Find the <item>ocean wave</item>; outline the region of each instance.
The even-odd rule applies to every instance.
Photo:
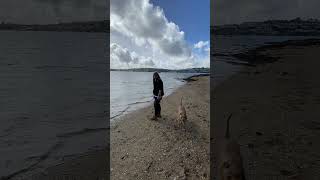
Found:
[[[49,156],[56,151],[62,146],[62,142],[57,142],[59,143],[54,144],[49,150],[41,155],[37,156],[32,156],[26,159],[28,160],[37,159],[36,162],[35,162],[28,166],[10,174],[6,176],[2,176],[0,179],[7,180],[11,179],[18,176],[31,171],[35,169],[36,169],[39,164],[47,159],[48,159]]]
[[[130,106],[140,104],[151,102],[153,100],[148,100],[150,101],[140,101],[132,103],[129,103],[128,106]]]
[[[127,104],[127,106],[124,110],[120,111],[115,115],[111,117],[110,118],[110,119],[114,119],[121,116],[125,113],[131,108],[134,106],[139,104],[143,104],[152,102],[151,97],[150,100],[143,101],[139,101]]]
[[[122,115],[129,109],[129,106],[126,107],[126,108],[118,113],[114,116],[110,117],[110,119],[113,119]]]
[[[93,133],[102,131],[106,131],[109,129],[107,128],[84,128],[84,129],[77,131],[69,132],[61,134],[56,135],[57,137],[62,138],[67,138],[75,136],[82,135],[89,133]]]

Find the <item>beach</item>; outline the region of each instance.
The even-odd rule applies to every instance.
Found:
[[[156,121],[150,120],[153,114],[153,104],[147,107],[134,111],[119,118],[111,123],[110,132],[110,157],[111,179],[205,179],[209,179],[209,116],[210,101],[209,94],[209,76],[202,76],[185,79],[186,83],[171,94],[164,98],[161,103],[162,111],[162,117]],[[85,180],[94,179],[109,179],[108,158],[108,150],[98,150],[65,159],[62,163],[52,167],[47,168],[44,172],[32,176],[32,179],[62,179],[64,178]],[[180,101],[183,95],[183,103],[186,109],[188,118],[185,127],[176,127],[174,122]]]
[[[230,121],[230,127],[231,137],[237,140],[240,145],[241,152],[244,163],[246,179],[307,179],[309,180],[318,179],[320,166],[320,142],[317,137],[320,135],[320,115],[318,111],[320,107],[320,73],[319,68],[320,46],[318,40],[305,41],[290,41],[283,43],[271,45],[256,49],[242,56],[245,59],[249,60],[252,66],[243,67],[240,71],[221,83],[212,90],[212,109],[213,119],[211,129],[212,142],[210,148],[213,149],[211,160],[215,179],[217,179],[218,173],[217,166],[219,162],[219,156],[220,146],[225,133],[227,115],[231,114],[233,115]]]
[[[209,76],[206,77],[195,77],[171,94],[163,99],[161,103],[162,111],[162,117],[156,121],[149,120],[153,114],[153,105],[133,112],[112,123],[110,136],[111,140],[111,179],[186,179],[209,179],[209,106],[210,102],[209,93]],[[175,120],[181,96],[183,99],[183,103],[186,109],[188,118],[185,128],[175,127]]]

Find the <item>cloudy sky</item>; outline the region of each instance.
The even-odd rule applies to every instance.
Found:
[[[61,22],[79,21],[98,20],[103,20],[107,18],[109,13],[107,10],[108,1],[104,0],[0,0],[0,22],[9,22],[27,24],[47,24]]]
[[[246,21],[262,21],[272,19],[293,19],[297,17],[306,18],[315,18],[320,19],[320,9],[319,11],[320,4],[320,0],[212,0],[211,7],[211,24],[218,25],[225,24],[240,23]]]
[[[111,0],[110,9],[110,26],[111,30],[110,39],[110,46],[111,68],[132,68],[149,67],[160,68],[177,69],[197,67],[209,67],[209,50],[210,5],[210,0],[194,1],[188,1],[188,3],[184,0],[151,0]],[[190,13],[192,10],[197,11],[197,13]]]

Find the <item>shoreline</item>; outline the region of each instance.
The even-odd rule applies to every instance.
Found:
[[[77,173],[84,177],[80,179],[90,179],[89,177],[103,178],[107,175],[105,169],[104,171],[100,170],[93,170],[96,169],[100,169],[107,166],[107,161],[104,162],[101,158],[101,152],[108,153],[107,149],[96,149],[98,150],[88,151],[80,154],[76,154],[70,157],[65,157],[63,161],[56,164],[51,165],[43,170],[45,171],[40,173],[34,173],[32,169],[32,171],[28,171],[22,170],[23,173],[18,172],[4,177],[0,177],[5,179],[8,178],[13,179],[23,177],[28,177],[32,179],[38,180],[43,179],[53,179],[50,177],[65,178],[72,178],[76,177],[78,178],[81,176]],[[118,124],[121,120],[122,116],[118,117],[115,121],[110,121],[110,127],[106,130],[106,134],[108,134],[112,128]],[[105,164],[101,167],[94,166],[90,167],[85,164],[79,164],[74,167],[75,162],[83,162],[91,164],[95,162],[99,164]],[[123,115],[126,116],[141,110],[142,109],[154,107],[150,104],[145,107],[139,108],[128,113]],[[188,81],[183,79],[186,83],[173,91],[169,96],[177,91],[188,83]],[[89,172],[85,173],[81,172],[84,168],[89,171],[96,171],[95,174]],[[197,77],[202,77],[201,73],[200,75],[194,75],[187,78],[188,79],[196,78]],[[63,175],[62,171],[63,172],[69,175]],[[87,159],[86,157],[91,157]],[[78,168],[79,170],[74,170]]]
[[[320,144],[315,138],[319,132],[314,130],[320,127],[319,117],[316,110],[320,103],[318,99],[320,90],[318,84],[320,84],[318,79],[319,75],[317,68],[320,46],[320,39],[310,39],[308,40],[294,40],[262,46],[248,51],[247,53],[240,53],[242,60],[250,62],[253,66],[243,66],[238,73],[234,74],[218,85],[213,91],[213,107],[214,122],[215,126],[212,126],[210,131],[212,139],[210,146],[213,150],[211,169],[215,177],[219,177],[219,172],[215,167],[219,162],[219,150],[225,131],[225,117],[232,112],[233,116],[230,122],[231,136],[235,138],[240,144],[241,153],[244,161],[245,173],[247,179],[281,178],[286,179],[293,176],[297,176],[301,179],[311,179],[319,176],[318,170],[320,166],[319,161],[320,155],[313,149],[320,149]]]
[[[110,120],[113,119],[115,120],[111,121],[110,122],[110,127],[112,127],[111,123],[112,124],[117,123],[116,121],[120,121],[118,120],[124,117],[122,116],[130,115],[130,113],[134,113],[139,110],[152,107],[152,104],[148,104],[148,106],[147,103],[151,103],[154,101],[152,100],[145,102],[142,103],[146,103],[146,105],[140,108],[134,109],[133,111],[126,113],[124,112],[131,107],[128,106],[120,115],[117,115],[111,118]],[[169,94],[166,96],[164,97],[167,97],[174,93],[184,86],[188,83],[192,82],[193,81],[198,81],[195,79],[194,78],[210,76],[210,74],[208,73],[204,73],[202,74],[192,75],[187,77],[180,80],[178,81],[185,82],[185,84],[179,86]]]
[[[261,46],[255,47],[257,48],[250,49],[246,51],[230,55],[236,58],[242,62],[226,62],[231,64],[240,65],[254,67],[260,64],[271,63],[275,62],[280,58],[278,57],[266,54],[265,55],[265,51],[267,51],[279,49],[284,48],[288,46],[303,47],[305,46],[320,45],[320,38],[309,38],[311,39],[293,40],[288,40],[281,42],[271,42]]]
[[[162,109],[162,118],[156,121],[148,120],[152,116],[153,106],[149,106],[126,115],[111,127],[111,179],[118,179],[129,178],[136,179],[157,179],[162,178],[197,177],[208,178],[209,172],[209,100],[209,77],[192,77],[194,81],[188,82],[163,99],[161,103]],[[185,129],[175,128],[173,123],[176,116],[177,105],[180,101],[180,95],[185,95],[183,101],[188,113],[188,121]],[[199,97],[199,88],[201,88],[204,97]],[[197,163],[194,162],[201,159],[201,163],[197,161],[200,167],[194,167]],[[205,97],[207,98],[206,102],[202,101]],[[203,119],[203,121],[198,120]]]
[[[110,117],[110,124],[115,123],[117,123],[114,121],[116,121],[120,120],[118,119],[126,115],[136,111],[140,109],[142,109],[153,105],[151,103],[154,101],[152,100],[148,101],[142,102],[137,102],[129,104],[127,105],[129,106],[122,111],[121,111],[117,114],[112,117]],[[201,77],[210,76],[210,73],[198,73],[195,75],[191,75],[185,78],[176,80],[180,81],[185,83],[179,86],[167,95],[168,96],[169,96],[187,83],[193,81],[195,81],[194,78]],[[145,104],[144,106],[137,108],[135,108],[131,111],[127,112],[128,108],[129,110],[133,104]],[[196,73],[191,73],[194,74]]]
[[[142,178],[155,179],[160,176],[159,173],[164,177],[178,177],[182,176],[191,177],[202,177],[207,179],[209,175],[209,118],[208,114],[209,108],[209,77],[188,77],[193,79],[193,81],[187,82],[162,100],[163,116],[159,121],[152,121],[148,119],[152,113],[153,106],[151,105],[134,111],[121,117],[114,122],[110,122],[110,129],[106,131],[110,134],[110,145],[111,149],[110,153],[111,179],[121,179],[122,174],[121,170],[131,169],[131,172],[128,176],[135,179],[138,176]],[[55,178],[74,178],[86,180],[99,178],[102,179],[107,177],[108,173],[106,169],[109,156],[107,149],[101,149],[81,154],[65,159],[62,163],[46,168],[45,172],[30,177],[35,180],[43,180]],[[196,118],[204,121],[196,121],[192,120],[194,117],[193,112],[188,112],[189,120],[185,129],[175,128],[172,121],[176,116],[176,101],[180,103],[180,94],[183,93],[199,94],[191,88],[201,88],[202,95],[206,96],[207,102],[200,101],[199,98],[195,98],[198,102],[192,102],[187,95],[183,100],[187,110],[199,108]],[[155,159],[158,157],[165,158],[163,152],[170,157],[168,161],[173,164],[163,164],[159,161]],[[124,165],[129,166],[126,168],[116,168]],[[134,160],[141,158],[140,164]],[[114,168],[115,162],[119,162],[118,166]],[[141,167],[136,169],[132,170],[136,166]],[[184,137],[179,137],[181,133]],[[155,144],[155,139],[159,141]],[[176,156],[180,158],[171,158]],[[203,105],[197,103],[205,103]],[[122,161],[130,161],[126,163]],[[195,168],[195,164],[199,164]]]
[[[186,78],[183,78],[183,82],[184,81],[187,83],[193,81],[197,81],[193,78],[202,77],[210,76],[210,73],[200,73],[202,74],[193,75]]]

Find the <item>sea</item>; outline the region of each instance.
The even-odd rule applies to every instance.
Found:
[[[107,34],[103,33],[48,32],[28,32],[0,31],[0,155],[0,178],[12,175],[13,179],[19,176],[26,176],[43,171],[47,167],[61,163],[64,158],[76,156],[87,152],[106,148],[106,143],[108,119],[106,115],[107,99],[106,95],[108,90],[107,65],[106,50],[108,46],[106,39]]]
[[[117,71],[110,71],[110,118],[112,122],[118,119],[122,116],[140,108],[145,107],[149,105],[153,102],[153,72],[139,72]],[[158,73],[159,74],[163,82],[165,97],[171,94],[175,90],[181,86],[185,83],[184,79],[201,73],[187,73],[165,72]]]
[[[108,35],[104,33],[47,32],[31,32],[0,31],[0,155],[0,177],[22,175],[27,176],[34,173],[43,172],[46,168],[60,163],[67,157],[75,157],[86,152],[106,148],[107,127],[109,120],[113,121],[125,114],[146,106],[152,103],[152,72],[135,72],[111,71],[108,80],[107,57],[106,52]],[[213,46],[211,52],[229,55],[233,53],[240,52],[272,42],[278,42],[293,39],[301,39],[305,37],[240,36],[215,36],[211,39]],[[229,77],[242,67],[225,62],[230,60],[231,56],[212,57],[213,76],[215,84]],[[165,96],[169,95],[185,83],[184,78],[194,75],[189,73],[160,73],[164,86]],[[106,116],[108,98],[110,98],[110,118]],[[106,96],[110,86],[110,97]]]

